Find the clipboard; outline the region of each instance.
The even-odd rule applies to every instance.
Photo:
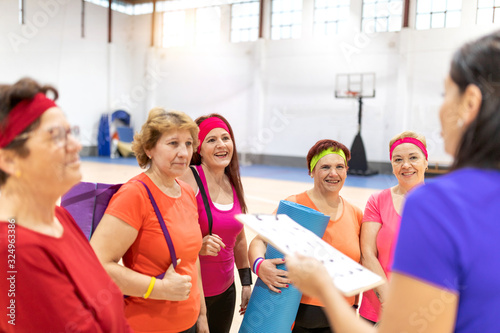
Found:
[[[364,291],[372,289],[384,283],[385,279],[365,268],[327,243],[310,231],[300,225],[286,215],[248,214],[237,214],[235,218],[249,228],[258,234],[267,242],[286,255],[293,255],[296,253],[315,258],[323,263],[333,280],[334,285],[347,297],[356,295]]]

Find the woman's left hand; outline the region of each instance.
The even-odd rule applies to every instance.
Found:
[[[206,314],[200,314],[197,321],[196,328],[196,332],[199,333],[209,333],[209,329],[208,322]]]
[[[241,303],[239,313],[240,315],[244,315],[246,311],[248,303],[252,293],[251,286],[242,286],[241,297]]]

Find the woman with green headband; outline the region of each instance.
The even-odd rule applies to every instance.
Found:
[[[359,241],[360,229],[363,214],[360,209],[352,205],[339,195],[347,176],[348,167],[347,163],[350,159],[350,151],[346,146],[336,141],[325,139],[317,142],[309,151],[307,158],[307,163],[310,175],[314,181],[314,186],[309,190],[299,194],[290,196],[286,200],[298,203],[316,210],[331,217],[324,235],[323,240],[354,260],[359,263],[361,254]],[[283,263],[283,259],[275,259],[263,260],[266,250],[267,243],[258,236],[250,243],[249,258],[253,266],[257,268],[255,272],[270,289],[276,292],[280,292],[279,288],[286,288],[290,282],[286,271],[277,269],[275,265]],[[322,308],[323,304],[316,298],[303,295],[296,318],[293,333],[310,332],[330,332],[330,326]],[[345,298],[352,307],[355,303],[355,297]]]

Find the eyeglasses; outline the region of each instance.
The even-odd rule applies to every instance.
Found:
[[[56,126],[43,131],[48,132],[54,145],[61,148],[66,146],[69,134],[78,139],[79,133],[79,126],[74,126],[67,128],[63,126]],[[16,137],[15,140],[20,140],[27,139],[35,132],[27,132]]]

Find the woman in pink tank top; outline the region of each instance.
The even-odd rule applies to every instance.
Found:
[[[389,279],[394,251],[400,224],[402,207],[407,193],[415,187],[423,183],[425,174],[428,164],[425,137],[411,131],[406,131],[397,135],[389,143],[391,162],[394,174],[398,180],[398,184],[392,187],[371,195],[365,208],[362,224],[360,240],[361,252],[361,263],[374,272]],[[384,284],[376,288],[364,293],[359,311],[362,317],[374,323],[378,322],[381,307],[385,299],[388,285]]]
[[[213,114],[200,117],[195,121],[200,129],[198,151],[194,153],[191,163],[192,168],[181,178],[191,185],[196,194],[198,207],[199,223],[203,237],[203,244],[200,253],[201,270],[210,332],[228,333],[232,323],[236,299],[234,280],[234,264],[238,268],[242,288],[240,314],[244,314],[251,294],[251,272],[248,260],[246,239],[243,225],[233,218],[235,214],[245,213],[247,211],[240,178],[238,158],[234,141],[233,131],[226,119],[219,114]]]

